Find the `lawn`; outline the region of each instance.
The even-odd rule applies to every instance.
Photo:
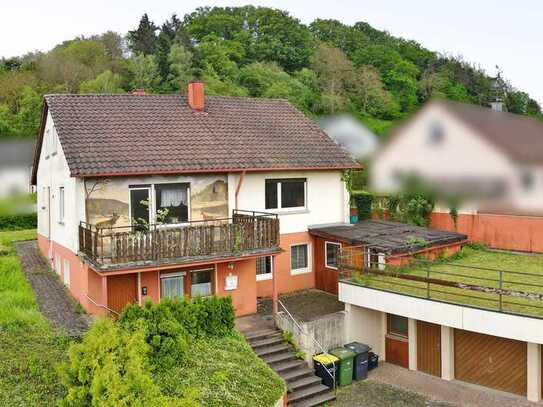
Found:
[[[450,258],[433,262],[417,262],[413,266],[397,268],[393,267],[387,267],[387,272],[437,279],[493,288],[500,288],[500,277],[502,281],[501,288],[521,292],[543,294],[543,255],[527,254],[494,251],[479,247],[466,246],[458,253]],[[531,299],[513,295],[501,295],[490,292],[482,292],[468,289],[408,280],[400,277],[380,276],[373,275],[369,277],[358,274],[353,277],[353,281],[362,285],[442,301],[462,304],[489,309],[532,316],[543,317],[543,301],[536,299]]]
[[[13,240],[22,240],[35,239],[36,231],[24,231],[0,232],[0,389],[0,406],[48,406],[55,405],[57,399],[65,393],[59,382],[55,366],[64,359],[69,340],[56,334],[39,311],[32,291],[23,274],[12,243]]]

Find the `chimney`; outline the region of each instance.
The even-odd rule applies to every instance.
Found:
[[[188,85],[188,103],[191,108],[196,111],[203,111],[205,106],[205,102],[204,85],[203,81],[197,80],[191,80]]]
[[[131,94],[137,96],[141,96],[145,95],[145,89],[143,88],[136,88],[131,91]]]

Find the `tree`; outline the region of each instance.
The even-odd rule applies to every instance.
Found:
[[[178,90],[180,89],[184,91],[187,87],[188,82],[192,79],[193,75],[192,60],[192,54],[180,44],[173,44],[168,55],[169,71],[167,81],[171,90]]]
[[[309,28],[314,35],[322,42],[332,45],[339,48],[348,55],[350,55],[357,49],[365,46],[368,44],[368,40],[365,34],[359,30],[344,24],[336,20],[329,20],[317,19],[310,24]]]
[[[130,58],[129,63],[129,68],[132,78],[130,85],[133,88],[143,88],[151,91],[157,87],[160,82],[160,76],[158,70],[158,66],[154,55],[148,55],[138,54]]]
[[[109,69],[99,75],[94,79],[86,81],[81,83],[79,90],[80,93],[106,93],[110,94],[119,93],[125,93],[121,86],[122,84],[122,79],[120,75],[112,73]]]
[[[379,74],[375,68],[367,65],[364,65],[356,69],[353,79],[352,84],[351,98],[357,107],[363,112],[368,115],[388,119],[393,119],[398,117],[399,113],[399,107],[389,92],[385,90]]]
[[[244,59],[244,50],[241,44],[235,40],[225,40],[215,35],[211,34],[204,37],[198,46],[198,49],[201,60],[202,69],[208,72],[212,72],[222,79],[237,80],[239,73],[238,63]]]
[[[137,30],[129,31],[127,37],[130,50],[135,53],[140,53],[144,55],[152,54],[155,52],[156,42],[157,41],[156,32],[158,28],[148,17],[147,12],[141,17]]]
[[[323,112],[328,113],[335,113],[345,108],[348,100],[347,95],[347,89],[352,82],[354,72],[354,68],[352,63],[340,49],[321,43],[317,48],[313,61],[312,66],[317,75],[322,93],[322,102]]]

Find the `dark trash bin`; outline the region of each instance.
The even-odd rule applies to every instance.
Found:
[[[339,359],[333,355],[327,354],[318,354],[313,357],[314,366],[316,375],[322,379],[322,383],[330,388],[334,388],[334,381],[336,380],[337,370]]]
[[[378,367],[378,364],[379,356],[373,352],[370,351],[368,355],[368,370],[371,370]]]
[[[368,359],[370,348],[368,345],[357,342],[352,342],[343,346],[355,353],[353,364],[353,380],[362,380],[367,378],[368,368]]]

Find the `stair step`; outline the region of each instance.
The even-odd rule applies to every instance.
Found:
[[[268,330],[252,331],[251,331],[244,333],[245,338],[249,341],[254,340],[261,338],[265,338],[265,337],[277,334],[281,334],[281,331],[276,329],[266,329]]]
[[[297,359],[297,360],[282,362],[272,365],[272,369],[279,373],[283,372],[287,370],[294,369],[300,367],[307,366],[305,361]]]
[[[284,342],[282,336],[277,336],[279,337],[274,337],[255,341],[249,344],[253,347],[253,349],[258,348],[265,346],[274,345]]]
[[[285,351],[287,352],[278,352],[267,355],[261,358],[265,361],[265,362],[270,364],[279,362],[287,360],[296,359],[296,358],[295,354],[289,351]]]
[[[300,368],[298,369],[285,371],[280,373],[280,375],[285,381],[290,382],[297,380],[298,380],[303,377],[314,374],[313,370],[307,367],[308,368]]]
[[[311,407],[318,406],[336,399],[335,393],[331,392],[319,394],[302,400],[298,402],[294,402],[292,403],[288,402],[288,407]]]
[[[316,396],[321,394],[325,392],[329,392],[330,388],[324,385],[320,384],[316,384],[314,385],[302,388],[288,395],[287,400],[291,402],[301,401],[301,400]]]
[[[321,378],[315,375],[311,376],[304,377],[295,381],[290,382],[288,385],[289,392],[293,392],[298,389],[316,384],[320,384],[323,380]]]
[[[283,343],[277,345],[265,347],[259,348],[261,349],[256,349],[255,352],[257,356],[262,357],[287,350],[291,348],[290,347],[287,343]]]

